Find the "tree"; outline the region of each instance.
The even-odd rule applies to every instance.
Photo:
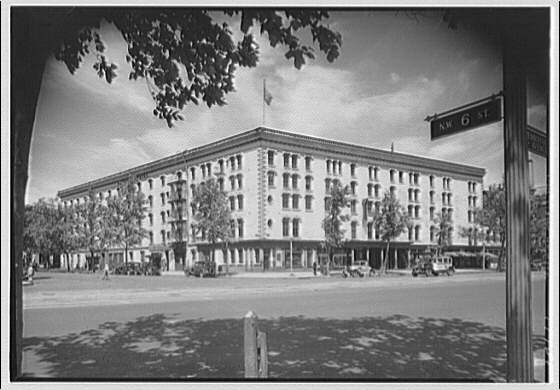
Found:
[[[379,207],[375,209],[373,217],[373,224],[380,237],[386,244],[386,251],[385,255],[382,259],[381,268],[381,273],[385,273],[386,266],[389,256],[390,242],[406,231],[410,225],[410,220],[408,214],[404,208],[393,193],[386,191]]]
[[[349,220],[349,216],[346,214],[342,214],[343,210],[349,206],[350,200],[349,198],[350,190],[348,186],[343,186],[336,180],[329,189],[326,199],[326,215],[322,222],[322,226],[325,236],[325,245],[328,253],[329,259],[327,266],[327,275],[329,271],[329,266],[333,261],[333,257],[334,249],[342,247],[344,241],[345,231],[341,225]]]
[[[193,210],[193,217],[194,223],[191,225],[194,227],[196,235],[200,234],[203,237],[211,244],[211,263],[215,264],[214,251],[214,247],[217,242],[221,242],[225,245],[230,238],[231,234],[230,222],[232,218],[228,203],[227,196],[225,192],[221,190],[215,179],[210,179],[205,182],[201,183],[195,187],[191,203]],[[229,266],[226,257],[226,273],[229,273]]]
[[[437,243],[436,250],[438,255],[442,253],[444,249],[452,244],[453,221],[450,212],[438,212],[435,217],[433,227]]]
[[[531,195],[530,230],[531,256],[531,261],[539,260],[548,261],[549,231],[549,202],[547,193],[539,194],[533,192]]]
[[[147,209],[145,196],[141,190],[136,187],[136,178],[130,177],[127,182],[122,185],[121,192],[117,197],[111,198],[107,201],[107,231],[109,234],[107,245],[111,244],[123,247],[125,254],[125,265],[128,261],[128,248],[141,243],[143,238],[147,237],[148,233],[142,226],[142,221],[145,217]]]
[[[67,207],[63,207],[58,203],[57,212],[57,225],[59,232],[61,253],[65,254],[67,271],[71,271],[70,258],[70,253],[80,248],[80,239],[78,231],[78,214],[74,206]]]
[[[280,12],[273,9],[225,9],[225,16],[240,16],[242,39],[235,43],[232,30],[227,22],[214,22],[212,13],[202,9],[146,7],[142,8],[62,7],[12,7],[11,12],[11,136],[12,198],[14,202],[11,263],[11,284],[14,288],[13,313],[11,325],[15,332],[11,346],[16,354],[10,370],[12,380],[21,375],[22,305],[22,293],[21,284],[25,195],[28,173],[29,153],[37,103],[46,62],[53,53],[56,59],[63,61],[72,74],[79,67],[85,55],[93,51],[97,59],[94,68],[98,75],[110,83],[116,76],[117,67],[103,55],[105,46],[97,29],[103,19],[113,24],[120,30],[127,45],[126,59],[132,69],[128,77],[132,79],[146,78],[155,102],[154,115],[165,120],[170,127],[174,120],[182,119],[179,111],[189,102],[196,104],[203,102],[209,106],[225,104],[225,94],[234,91],[233,80],[237,66],[252,67],[257,65],[259,52],[250,28],[260,26],[260,35],[266,33],[272,46],[286,47],[285,58],[294,61],[294,66],[299,69],[309,59],[314,58],[313,48],[300,43],[299,32],[309,30],[314,41],[330,63],[338,57],[342,40],[341,35],[323,24],[329,13],[315,9],[287,9]]]
[[[501,184],[493,184],[488,187],[484,194],[483,205],[484,206],[475,208],[474,212],[476,217],[477,222],[489,235],[498,236],[500,241],[499,266],[499,271],[504,270],[504,251],[506,239],[506,225],[506,204],[504,188]]]
[[[90,190],[87,197],[87,202],[76,206],[76,230],[78,237],[78,242],[77,246],[85,249],[89,252],[90,256],[86,263],[87,270],[94,270],[95,262],[95,254],[108,246],[110,235],[108,224],[108,209],[96,195]]]
[[[488,235],[487,228],[483,225],[482,220],[482,216],[480,212],[479,213],[476,208],[473,212],[473,222],[471,227],[460,227],[459,234],[461,237],[468,238],[470,242],[474,243],[475,247],[478,243],[482,243],[482,269],[485,269],[486,263],[486,246],[488,243]]]

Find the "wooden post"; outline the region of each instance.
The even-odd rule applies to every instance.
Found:
[[[267,340],[267,336],[265,332],[258,331],[257,334],[258,358],[259,358],[258,365],[258,376],[261,378],[268,378],[268,355]]]
[[[504,147],[506,211],[506,242],[507,246],[506,279],[506,327],[507,349],[507,382],[533,382],[532,326],[531,317],[531,276],[529,260],[529,198],[527,138],[526,134],[527,114],[526,70],[524,64],[527,55],[526,48],[516,28],[512,28],[504,33],[504,48],[503,69],[504,91]]]
[[[258,378],[257,347],[257,317],[251,310],[244,316],[244,366],[245,378]]]

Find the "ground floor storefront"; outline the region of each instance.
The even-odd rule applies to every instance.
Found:
[[[167,245],[153,245],[145,248],[117,249],[94,253],[92,262],[90,253],[83,252],[60,256],[60,268],[89,270],[102,268],[107,262],[111,269],[126,262],[135,263],[153,262],[164,271],[179,271],[192,268],[197,261],[215,261],[220,270],[225,271],[226,266],[232,272],[269,271],[285,271],[312,270],[314,262],[319,270],[327,265],[334,271],[362,260],[374,269],[380,269],[385,262],[385,269],[409,269],[419,257],[434,250],[433,246],[403,242],[392,242],[387,251],[387,244],[381,241],[347,241],[343,247],[332,249],[332,261],[329,261],[329,251],[323,241],[305,240],[248,240],[230,243],[202,244],[189,245],[182,243]],[[450,246],[444,251],[451,255],[456,268],[490,268],[497,255],[493,252],[499,252],[499,248],[486,248],[487,252],[485,256],[481,256],[481,247],[465,246]]]

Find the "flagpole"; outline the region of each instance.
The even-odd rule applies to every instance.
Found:
[[[266,84],[266,79],[263,78],[263,95],[262,99],[263,113],[263,126],[265,126],[265,102]]]

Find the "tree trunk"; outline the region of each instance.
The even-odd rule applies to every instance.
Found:
[[[500,272],[504,270],[505,261],[503,257],[504,257],[505,238],[500,238],[501,244],[499,255],[498,264],[498,271]]]
[[[387,241],[386,252],[384,259],[382,261],[382,272],[383,274],[386,273],[386,267],[388,263],[389,259],[390,252],[390,241]]]
[[[45,47],[38,41],[41,37],[40,28],[25,11],[12,9],[11,42],[11,161],[12,202],[14,206],[12,210],[11,256],[10,279],[11,292],[10,307],[10,328],[13,332],[10,339],[10,379],[14,380],[21,376],[23,323],[22,301],[23,245],[23,230],[26,186],[28,177],[28,160],[37,103],[46,60]]]
[[[486,257],[485,248],[485,242],[483,242],[483,248],[482,265],[482,269],[485,270],[485,261]]]
[[[229,252],[229,247],[227,242],[225,245],[225,257],[224,259],[225,261],[226,275],[229,275],[229,264],[228,260]],[[185,252],[185,256],[186,258],[186,254]],[[263,263],[264,265],[264,261],[263,259]]]

